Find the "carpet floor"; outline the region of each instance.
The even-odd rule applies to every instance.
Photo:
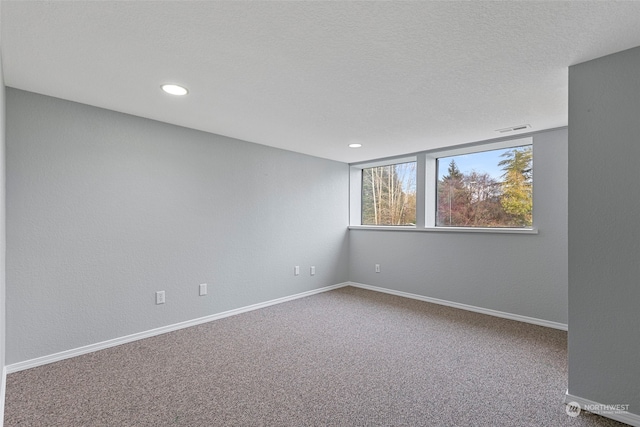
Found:
[[[5,426],[442,426],[621,426],[625,424],[584,412],[574,419],[566,414],[563,400],[567,385],[567,332],[351,287],[346,287],[15,373],[7,376]]]

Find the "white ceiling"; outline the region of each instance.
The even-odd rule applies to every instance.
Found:
[[[528,123],[535,130],[567,125],[567,66],[640,45],[640,2],[191,2],[109,1],[53,2],[2,1],[2,55],[5,85],[280,148],[346,162],[361,161],[504,136],[495,130]],[[169,96],[159,90],[165,81],[186,85],[191,93],[182,99]],[[364,148],[348,149],[350,142],[361,142]]]

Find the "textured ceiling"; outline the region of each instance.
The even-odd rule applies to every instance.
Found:
[[[345,162],[361,161],[504,136],[495,130],[530,123],[532,131],[567,125],[567,73],[570,65],[640,45],[640,2],[141,2],[48,2],[2,1],[2,55],[5,85],[254,142]],[[182,98],[169,97],[158,89],[165,81],[187,85],[191,94]],[[356,150],[346,147],[351,142],[361,142],[364,147]]]

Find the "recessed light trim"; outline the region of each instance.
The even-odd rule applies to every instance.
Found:
[[[362,146],[362,144],[358,143],[352,143],[347,146],[350,148],[361,148]]]
[[[169,94],[177,96],[183,96],[187,94],[188,94],[188,90],[184,87],[179,85],[173,84],[163,84],[161,87],[163,91]]]

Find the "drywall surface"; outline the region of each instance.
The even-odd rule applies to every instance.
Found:
[[[7,365],[54,353],[346,281],[348,277],[348,165],[241,141],[71,102],[7,88]],[[155,305],[155,291],[166,291],[166,304]],[[200,283],[208,283],[208,296],[198,296]],[[301,275],[293,276],[294,265],[301,266]],[[309,275],[309,266],[316,266],[316,276]]]
[[[640,84],[637,76],[640,65],[640,47],[570,67],[569,72],[569,351],[569,394],[603,404],[628,404],[630,413],[640,414],[640,370],[638,366],[640,351],[640,318],[638,306],[640,301],[640,171]]]
[[[441,232],[380,231],[350,229],[350,280],[356,282],[533,318],[567,324],[567,129],[557,129],[533,134],[534,200],[534,226],[540,230],[538,235]],[[375,273],[374,264],[381,264],[381,273]]]
[[[5,276],[6,266],[5,262],[6,232],[6,207],[5,164],[5,126],[5,90],[2,63],[2,54],[0,50],[0,390],[4,390],[4,376],[2,372],[5,366],[5,334],[6,314],[5,306]],[[3,425],[4,405],[3,394],[0,392],[0,423],[0,427]]]

